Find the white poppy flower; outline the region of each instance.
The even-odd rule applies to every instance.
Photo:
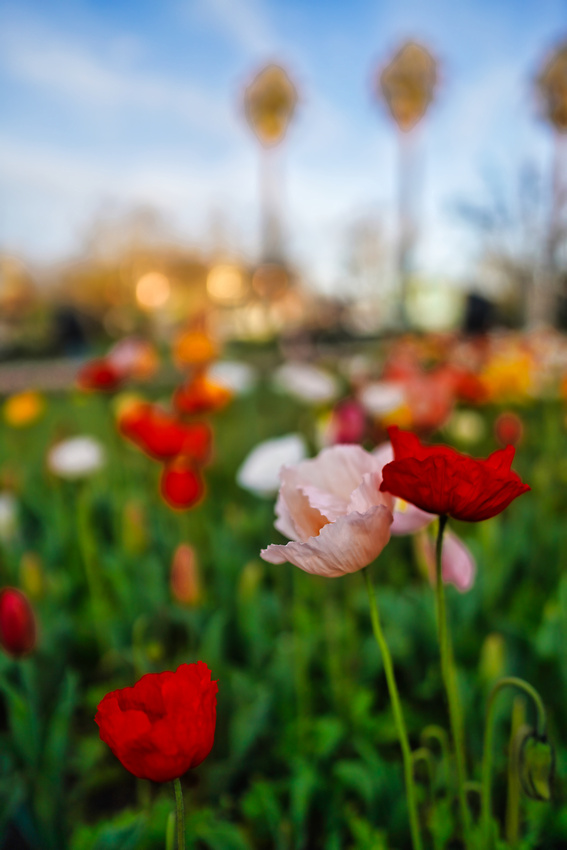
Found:
[[[270,496],[275,494],[279,487],[279,474],[282,467],[296,465],[305,458],[307,453],[304,439],[298,434],[290,434],[283,437],[267,440],[257,445],[246,458],[237,473],[237,482],[241,487],[258,495]]]
[[[9,492],[0,493],[0,539],[4,542],[8,542],[16,536],[18,530],[17,513],[17,501],[14,495]]]
[[[339,392],[338,381],[334,375],[316,366],[305,363],[293,363],[289,362],[278,368],[274,375],[274,381],[276,388],[302,401],[314,404],[321,404],[329,402],[335,399]]]
[[[237,361],[218,361],[209,368],[207,374],[211,380],[228,388],[236,395],[245,394],[253,388],[257,381],[257,373],[253,366],[246,363]]]
[[[399,409],[407,402],[406,394],[403,388],[399,383],[386,381],[381,381],[368,384],[363,388],[359,394],[359,401],[370,414],[378,416],[387,414]]]
[[[101,443],[91,436],[78,436],[59,442],[50,449],[47,458],[47,464],[50,471],[57,476],[66,479],[73,480],[87,477],[99,470],[105,463],[105,452]]]

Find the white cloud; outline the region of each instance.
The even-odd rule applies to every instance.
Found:
[[[256,0],[201,0],[197,4],[191,3],[184,3],[179,7],[185,17],[196,15],[200,19],[205,21],[231,42],[254,57],[263,56],[277,49],[277,38],[266,14],[265,8]]]
[[[219,135],[228,131],[235,122],[227,98],[190,81],[145,73],[123,63],[122,58],[139,53],[139,47],[124,51],[120,42],[118,51],[110,47],[105,56],[91,47],[37,25],[30,27],[8,22],[4,24],[0,33],[0,66],[12,77],[60,97],[70,99],[74,105],[89,110],[100,108],[137,110],[142,113],[157,112],[174,115],[203,132]]]

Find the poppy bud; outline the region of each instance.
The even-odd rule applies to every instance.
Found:
[[[497,440],[502,446],[511,445],[516,446],[520,444],[523,438],[524,428],[522,421],[518,415],[511,411],[507,411],[500,414],[497,418],[494,425],[494,432]]]
[[[194,467],[191,461],[184,457],[180,457],[164,467],[161,477],[160,484],[161,494],[168,505],[173,508],[179,510],[189,509],[198,503],[204,492],[204,484],[198,471]]]
[[[530,799],[542,801],[549,801],[551,797],[551,788],[553,780],[555,767],[555,755],[553,747],[545,735],[539,735],[533,730],[520,732],[523,737],[519,745],[519,771],[521,784],[524,791]]]
[[[26,596],[18,589],[7,587],[0,590],[0,646],[9,654],[15,657],[19,657],[29,653],[35,648],[37,631],[34,612]]]
[[[145,514],[143,505],[141,503],[131,500],[124,505],[122,520],[122,538],[125,551],[131,554],[139,554],[147,548],[148,542],[147,520]]]
[[[264,573],[263,564],[255,560],[247,563],[242,571],[238,586],[238,590],[239,596],[243,601],[248,602],[252,600],[256,595],[259,587],[263,579]]]
[[[33,552],[25,552],[22,556],[20,563],[20,584],[29,596],[33,598],[38,598],[42,596],[44,588],[44,578],[41,560],[37,554]]]
[[[487,683],[491,683],[503,675],[506,664],[506,648],[504,638],[500,633],[492,633],[488,634],[483,643],[480,654],[479,669],[480,677]]]
[[[183,543],[176,548],[171,565],[170,584],[172,594],[177,601],[188,606],[194,606],[198,604],[202,596],[200,579],[195,550],[190,545]]]

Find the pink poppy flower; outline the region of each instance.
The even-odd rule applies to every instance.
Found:
[[[446,530],[443,539],[441,562],[443,581],[454,585],[461,592],[466,592],[471,588],[474,582],[476,571],[476,564],[471,552],[461,539],[450,530]],[[426,530],[416,536],[418,551],[427,569],[431,583],[435,583],[436,562],[435,543],[433,539]]]
[[[336,577],[359,570],[371,563],[381,552],[390,539],[393,499],[379,490],[381,478],[381,463],[378,458],[356,445],[340,445],[325,449],[315,458],[290,467],[283,467],[280,472],[280,488],[276,506],[276,528],[292,540],[284,545],[271,545],[261,552],[262,559],[275,564],[289,562],[310,573],[330,577]]]

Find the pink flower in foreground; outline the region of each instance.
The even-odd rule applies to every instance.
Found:
[[[283,467],[280,472],[280,488],[276,506],[276,528],[292,540],[284,545],[271,545],[260,553],[263,559],[274,564],[289,562],[310,573],[331,577],[336,577],[359,570],[371,563],[381,552],[390,539],[393,499],[379,490],[381,479],[381,463],[378,458],[356,445],[342,445],[325,449],[315,458],[290,467]]]

